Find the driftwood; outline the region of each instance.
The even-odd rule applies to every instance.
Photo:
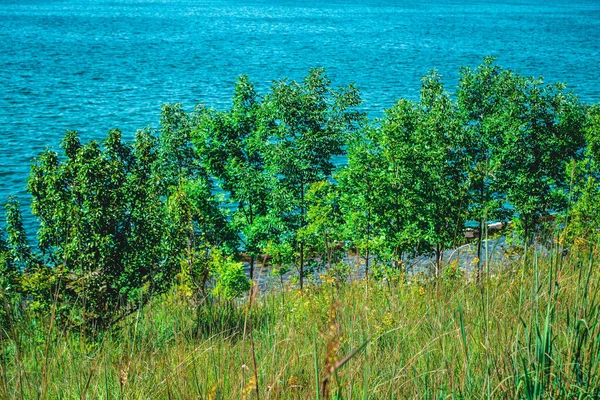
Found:
[[[508,223],[504,222],[498,222],[492,223],[487,225],[487,231],[489,235],[495,234],[505,229]],[[480,233],[479,229],[475,228],[469,228],[464,231],[465,239],[477,239],[480,237]]]
[[[494,223],[488,224],[487,229],[488,234],[491,235],[495,234],[505,229],[509,225],[513,222],[496,222]],[[478,239],[480,235],[479,228],[469,228],[464,231],[465,238],[470,239]],[[557,219],[555,214],[551,214],[549,215],[540,216],[539,221],[542,222],[553,222]]]

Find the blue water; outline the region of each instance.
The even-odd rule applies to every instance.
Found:
[[[526,74],[543,75],[548,82],[565,81],[586,102],[600,102],[600,0],[559,1],[485,0],[388,1],[372,0],[319,1],[259,0],[200,0],[196,1],[96,0],[53,1],[49,0],[0,1],[0,200],[13,193],[26,202],[25,184],[32,158],[46,147],[57,147],[66,129],[77,129],[84,139],[102,138],[110,128],[120,127],[130,139],[138,128],[157,125],[160,105],[165,102],[182,102],[189,109],[200,102],[220,108],[228,106],[236,76],[247,73],[263,92],[274,79],[285,77],[300,79],[312,66],[324,66],[335,84],[355,82],[362,91],[366,111],[375,117],[401,97],[416,98],[421,76],[434,67],[443,74],[450,89],[456,84],[460,65],[477,65],[485,55],[498,55],[500,64]]]

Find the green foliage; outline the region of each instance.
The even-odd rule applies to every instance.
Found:
[[[444,250],[458,243],[467,217],[468,191],[468,176],[464,173],[467,163],[465,131],[458,116],[457,106],[452,102],[448,93],[444,91],[440,76],[433,73],[423,78],[418,117],[419,125],[413,134],[408,137],[398,162],[404,165],[404,176],[408,177],[408,181],[404,182],[407,203],[412,205],[410,212],[411,220],[416,221],[416,230],[411,230],[423,243],[423,251],[435,250],[436,262],[436,276],[441,271],[441,256]]]
[[[366,130],[364,137],[354,136],[348,147],[349,165],[339,175],[346,220],[352,228],[349,236],[368,257],[372,242],[379,236],[392,259],[397,262],[405,254],[422,254],[436,250],[438,270],[441,266],[441,254],[444,249],[455,243],[464,225],[468,203],[468,182],[464,173],[466,163],[464,130],[458,117],[457,107],[444,90],[439,76],[434,73],[423,79],[421,98],[418,103],[402,100],[388,110],[376,126]]]
[[[582,106],[574,96],[564,92],[564,85],[546,85],[540,80],[515,76],[511,84],[511,102],[504,107],[501,117],[505,120],[503,146],[497,149],[502,159],[502,165],[496,173],[500,183],[500,188],[506,195],[506,199],[514,208],[524,240],[530,241],[534,229],[541,217],[550,213],[565,210],[565,200],[561,193],[568,188],[569,181],[565,172],[568,161],[578,159],[585,144],[583,134],[584,115]]]
[[[242,263],[233,261],[228,257],[224,257],[222,253],[217,248],[213,248],[211,252],[211,267],[212,271],[216,276],[216,283],[213,292],[217,296],[228,300],[236,298],[241,296],[251,288],[251,282],[247,277],[243,269]]]
[[[167,200],[168,230],[166,240],[168,255],[172,260],[177,260],[181,268],[179,277],[182,284],[188,288],[184,290],[204,293],[208,282],[211,276],[210,261],[211,247],[220,247],[230,253],[234,252],[236,242],[234,236],[227,223],[227,216],[219,206],[217,199],[211,194],[211,186],[207,179],[198,178],[191,181],[181,181],[176,189]]]
[[[389,263],[375,263],[372,270],[372,278],[377,282],[393,283],[397,283],[404,280],[403,278],[405,273],[403,269],[395,267]]]
[[[544,85],[541,78],[524,77],[495,65],[493,58],[488,58],[474,70],[465,67],[461,72],[458,94],[458,105],[468,133],[466,147],[469,158],[469,167],[466,171],[471,183],[471,202],[469,209],[472,218],[479,222],[479,231],[482,235],[488,220],[514,220],[517,231],[526,245],[531,242],[543,216],[565,210],[569,180],[565,173],[566,166],[572,159],[578,159],[585,144],[583,135],[584,109],[575,96],[567,92],[562,84]],[[476,257],[481,261],[481,244]]]
[[[181,104],[166,104],[162,106],[160,121],[160,134],[157,149],[158,158],[157,163],[160,169],[163,189],[169,191],[175,190],[181,180],[191,179],[205,175],[205,171],[200,161],[196,156],[194,146],[192,142],[192,131],[194,127],[194,119],[187,114]],[[198,113],[202,114],[202,108]]]
[[[3,239],[0,245],[3,249],[5,261],[4,261],[7,272],[13,274],[18,271],[30,269],[34,267],[36,261],[27,239],[26,233],[24,229],[22,216],[19,202],[11,197],[5,207],[6,211],[6,226],[7,238],[5,243]]]
[[[298,236],[301,241],[306,244],[309,249],[316,252],[328,269],[338,260],[341,249],[339,240],[342,236],[340,228],[343,224],[342,216],[339,205],[339,193],[335,185],[327,181],[320,181],[312,184],[306,194],[307,211],[306,220],[306,225],[298,230]]]
[[[221,190],[227,193],[230,202],[235,209],[230,221],[233,230],[239,233],[244,249],[251,257],[250,276],[254,271],[254,260],[259,255],[263,243],[271,238],[270,231],[263,228],[269,207],[272,178],[265,172],[264,157],[264,141],[259,126],[261,115],[261,103],[253,85],[246,76],[242,76],[236,83],[232,109],[224,112],[205,110],[197,120],[193,135],[198,155],[204,162],[208,170],[216,180]]]
[[[10,315],[6,308],[11,309],[6,305],[10,305],[14,297],[17,297],[18,285],[17,287],[18,272],[15,268],[9,253],[9,248],[5,240],[3,230],[0,228],[0,306],[0,330],[8,330],[10,323]]]
[[[570,189],[568,193],[570,200],[569,209],[563,221],[565,225],[564,235],[569,243],[588,248],[593,247],[598,241],[598,235],[600,224],[600,131],[600,106],[595,105],[587,108],[586,113],[585,133],[587,145],[586,150],[586,158],[578,162],[571,162],[567,171],[567,177],[570,181]]]
[[[365,269],[368,276],[370,256],[375,249],[380,255],[390,248],[383,233],[385,226],[382,211],[386,210],[388,197],[386,193],[387,189],[385,169],[385,159],[378,154],[379,147],[377,143],[369,138],[374,137],[373,128],[367,126],[361,131],[351,132],[347,137],[346,149],[348,161],[347,165],[339,170],[335,177],[338,183],[339,205],[343,220],[342,226],[337,229],[343,232],[342,238],[359,254],[365,255]]]
[[[329,178],[334,168],[332,157],[342,155],[346,136],[350,132],[356,130],[363,115],[353,109],[362,102],[357,89],[351,85],[344,88],[331,88],[329,80],[322,69],[313,69],[301,83],[283,80],[275,82],[269,94],[265,96],[263,103],[263,115],[260,129],[265,133],[265,166],[268,172],[276,178],[273,190],[270,212],[282,221],[285,227],[284,235],[291,236],[300,257],[299,263],[300,283],[302,287],[304,262],[304,242],[296,237],[297,231],[307,225],[306,215],[308,206],[306,195],[311,184]]]
[[[476,259],[481,270],[481,242],[489,220],[513,221],[514,243],[528,244],[544,235],[550,237],[555,227],[565,227],[564,237],[570,244],[581,242],[591,249],[597,240],[600,164],[600,106],[583,106],[562,84],[546,85],[539,78],[525,77],[497,66],[491,57],[475,68],[462,68],[456,98],[446,91],[436,71],[424,76],[418,101],[400,100],[371,124],[358,109],[362,101],[354,85],[333,88],[323,69],[314,69],[301,81],[277,80],[263,97],[245,75],[238,79],[230,108],[221,111],[200,106],[188,114],[180,103],[162,107],[158,137],[147,130],[138,132],[133,143],[124,143],[118,130],[111,131],[103,142],[81,143],[75,132],[67,132],[62,144],[63,154],[50,150],[42,152],[31,171],[28,188],[32,196],[32,213],[40,219],[36,246],[29,246],[18,204],[12,199],[7,206],[6,237],[0,234],[0,280],[7,303],[24,305],[36,317],[52,309],[62,322],[91,328],[110,325],[145,304],[151,296],[168,291],[173,285],[187,296],[205,300],[212,287],[219,296],[230,299],[241,295],[249,285],[238,257],[249,259],[251,280],[257,260],[270,261],[280,280],[293,267],[298,268],[300,288],[312,272],[326,267],[336,283],[349,265],[338,263],[355,255],[359,270],[369,276],[370,264],[375,263],[375,280],[404,281],[403,258],[435,255],[435,274],[448,282],[459,281],[462,272],[457,264],[444,267],[444,251],[463,243],[465,226],[476,221],[480,235]],[[559,226],[544,218],[550,213],[564,213]],[[336,164],[346,156],[348,164],[335,169]]]
[[[109,324],[112,320],[144,303],[150,294],[167,290],[172,279],[174,265],[163,257],[162,247],[165,213],[161,200],[160,183],[155,170],[157,159],[155,138],[148,131],[139,131],[133,144],[122,143],[120,130],[112,130],[101,144],[93,141],[87,144],[81,144],[75,132],[68,132],[62,143],[64,158],[49,150],[45,151],[32,168],[28,188],[32,196],[32,213],[39,217],[38,244],[47,265],[61,286],[55,289],[60,293],[62,302],[70,307],[81,307],[81,315],[72,319],[72,314],[63,316],[77,324],[89,322],[91,326]],[[38,283],[43,284],[43,279],[30,276],[27,283],[35,292]]]

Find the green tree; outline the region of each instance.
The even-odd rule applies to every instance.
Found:
[[[483,235],[488,221],[495,220],[505,221],[512,212],[508,206],[505,193],[499,189],[500,183],[497,173],[502,164],[502,158],[499,152],[503,145],[505,122],[502,116],[503,110],[511,101],[514,95],[512,82],[514,78],[512,72],[505,70],[494,63],[495,58],[487,57],[484,62],[474,69],[467,67],[461,69],[457,94],[457,101],[459,109],[466,131],[466,139],[465,147],[469,161],[467,172],[469,176],[470,186],[470,218],[478,222],[479,239],[477,248],[478,274],[481,270],[481,255]]]
[[[383,212],[387,206],[386,200],[388,196],[385,177],[387,169],[383,158],[379,156],[379,148],[372,139],[373,135],[374,128],[366,126],[363,130],[354,132],[347,137],[346,147],[348,162],[335,176],[339,186],[340,198],[340,210],[342,214],[344,235],[350,246],[356,250],[358,260],[363,253],[365,260],[365,273],[368,278],[371,256],[376,251],[375,244],[380,235]]]
[[[22,215],[19,202],[15,198],[10,197],[5,207],[6,213],[6,223],[7,241],[0,243],[0,247],[4,247],[4,253],[6,258],[5,262],[10,274],[14,277],[22,271],[25,271],[34,267],[37,261],[31,247],[28,242],[27,236],[24,228]]]
[[[306,215],[307,211],[306,194],[309,187],[315,182],[330,178],[334,166],[332,157],[342,155],[346,135],[357,128],[363,114],[353,109],[361,103],[358,91],[353,85],[342,88],[333,88],[323,69],[313,69],[301,83],[284,80],[275,82],[263,103],[263,114],[261,128],[266,136],[265,165],[268,172],[276,177],[270,211],[281,219],[287,230],[287,235],[291,235],[299,256],[300,287],[303,286],[305,256],[304,251],[304,242],[296,237],[297,231],[306,225]]]
[[[381,243],[386,249],[380,248],[394,264],[398,265],[405,254],[415,255],[423,251],[422,240],[422,216],[418,207],[422,202],[414,188],[414,174],[419,165],[415,160],[419,159],[419,155],[413,147],[413,138],[417,136],[420,128],[421,113],[417,103],[401,98],[392,108],[386,110],[384,116],[378,120],[375,128],[367,131],[367,140],[371,142],[374,148],[374,155],[379,161],[375,166],[380,167],[373,172],[378,176],[375,187],[376,200],[374,212],[376,230],[380,233],[382,239]]]
[[[0,329],[4,330],[8,329],[11,317],[11,312],[15,305],[20,305],[23,292],[21,283],[22,276],[25,272],[29,273],[35,266],[36,261],[28,243],[26,235],[23,227],[23,223],[18,201],[10,197],[5,207],[6,211],[6,230],[8,234],[6,240],[4,236],[4,230],[0,228]],[[4,339],[4,331],[0,334],[0,340]]]
[[[503,109],[501,117],[504,122],[504,131],[503,146],[497,149],[503,162],[497,173],[500,190],[506,194],[506,199],[514,207],[525,243],[530,243],[534,231],[541,217],[550,213],[563,210],[566,205],[564,193],[568,190],[569,181],[564,171],[569,161],[579,158],[585,145],[583,132],[584,116],[583,108],[575,96],[565,92],[564,84],[544,85],[542,80],[529,77],[513,76],[510,101]]]
[[[272,178],[265,172],[264,157],[264,140],[259,129],[261,101],[248,77],[242,75],[236,83],[232,109],[222,112],[207,109],[200,117],[194,131],[194,140],[199,157],[204,160],[209,172],[215,179],[221,190],[227,194],[229,202],[234,211],[231,217],[232,228],[239,233],[245,252],[250,255],[250,278],[253,279],[255,259],[260,253],[262,245],[269,238],[262,226],[267,213]]]
[[[468,182],[466,173],[465,134],[456,105],[444,89],[439,74],[432,73],[423,78],[420,100],[416,103],[403,99],[387,111],[379,123],[379,128],[372,131],[372,143],[377,147],[378,159],[383,161],[377,173],[384,179],[369,176],[369,181],[378,183],[376,190],[378,200],[385,199],[383,203],[379,202],[375,213],[379,231],[383,232],[386,242],[392,245],[390,253],[395,260],[401,260],[403,253],[418,254],[434,252],[436,261],[436,276],[441,269],[443,250],[454,244],[463,229],[468,205]]]
[[[185,112],[182,105],[178,103],[176,104],[164,104],[161,109],[159,142],[157,149],[159,166],[163,185],[163,189],[166,193],[170,193],[175,190],[181,180],[185,180],[192,179],[199,176],[205,178],[206,172],[202,160],[197,157],[192,140],[192,133],[198,117],[203,115],[204,109],[200,106],[192,116]]]
[[[169,249],[168,257],[180,265],[180,277],[184,285],[191,284],[193,289],[200,291],[204,296],[206,293],[206,286],[211,277],[211,252],[217,247],[230,254],[235,252],[237,243],[227,221],[227,216],[212,192],[212,184],[206,179],[197,178],[189,181],[181,181],[178,187],[167,200],[168,230],[166,242]]]
[[[28,188],[32,196],[32,212],[39,218],[38,243],[46,264],[57,274],[63,271],[63,299],[70,309],[81,303],[81,310],[71,310],[68,317],[71,323],[80,324],[89,323],[91,327],[110,324],[114,319],[135,309],[146,301],[150,293],[165,291],[170,284],[174,267],[164,257],[162,243],[166,214],[161,200],[160,179],[156,172],[157,159],[156,140],[148,131],[138,131],[133,145],[121,142],[121,131],[112,130],[101,144],[94,141],[82,145],[75,132],[68,132],[62,142],[64,157],[60,158],[56,152],[48,150],[41,154],[31,171]]]
[[[418,200],[418,210],[415,216],[422,224],[421,230],[422,240],[434,250],[436,262],[436,277],[440,273],[442,265],[442,257],[444,249],[457,244],[457,240],[463,231],[468,208],[468,178],[466,173],[465,134],[456,105],[444,89],[439,75],[434,72],[423,78],[419,105],[420,113],[419,126],[414,135],[410,136],[408,144],[413,154],[403,163],[409,168],[408,175],[413,177],[409,187],[414,193],[411,197]]]
[[[331,267],[332,263],[337,261],[336,253],[339,253],[340,240],[343,234],[340,228],[343,224],[342,216],[339,204],[339,194],[338,187],[332,183],[327,181],[320,181],[312,184],[309,188],[306,194],[307,210],[306,220],[307,224],[298,231],[299,240],[307,244],[307,247],[314,249],[319,256],[323,264],[327,266],[328,271]]]
[[[565,233],[570,243],[580,247],[584,246],[591,250],[598,243],[600,222],[600,105],[596,104],[587,107],[584,127],[586,142],[585,159],[577,162],[571,162],[567,171],[567,178],[570,182],[569,201],[565,220]]]

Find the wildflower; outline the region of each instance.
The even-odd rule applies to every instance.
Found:
[[[253,390],[257,390],[257,385],[254,374],[250,379],[248,383],[244,388],[242,391],[242,398],[244,399],[248,397]]]

